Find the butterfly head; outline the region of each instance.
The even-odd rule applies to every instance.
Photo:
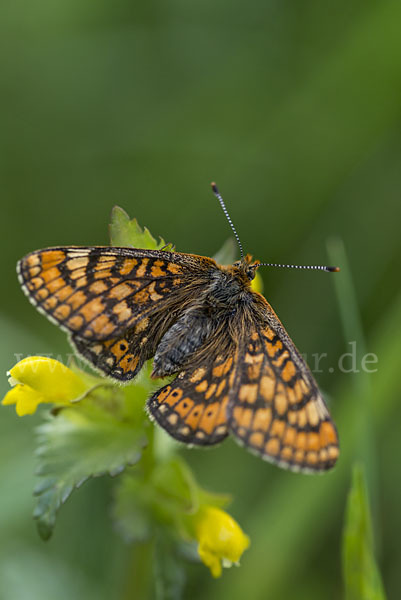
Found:
[[[235,262],[233,266],[238,268],[242,274],[243,274],[251,281],[255,278],[256,270],[260,265],[260,261],[253,261],[252,256],[253,255],[247,254],[241,258],[241,260]]]

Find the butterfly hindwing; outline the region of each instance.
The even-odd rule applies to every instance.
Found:
[[[173,312],[167,312],[155,306],[150,315],[136,321],[135,325],[125,331],[118,338],[103,340],[91,340],[83,339],[76,335],[70,335],[70,341],[78,353],[96,369],[101,371],[104,375],[109,376],[121,382],[126,382],[134,378],[139,372],[145,361],[153,357],[162,337],[171,326],[176,318]]]
[[[233,378],[235,364],[234,360],[235,350],[232,345],[224,354],[219,354],[215,357],[184,369],[178,375],[173,381],[156,392],[149,400],[147,406],[149,415],[175,439],[189,444],[200,445],[210,445],[218,443],[227,436],[227,408],[229,400],[229,393]]]
[[[23,290],[35,306],[51,320],[64,329],[82,339],[93,340],[113,340],[158,307],[167,311],[176,302],[185,302],[186,294],[193,295],[194,271],[201,274],[216,263],[210,259],[184,254],[161,251],[129,248],[95,247],[59,247],[32,252],[18,263],[18,274]]]
[[[266,324],[259,327],[255,326],[248,337],[239,345],[236,357],[236,371],[232,391],[232,400],[229,405],[228,423],[230,431],[238,441],[263,458],[291,470],[309,472],[326,470],[332,467],[338,456],[338,443],[337,432],[316,384],[309,370],[285,332],[281,324],[275,327]],[[275,316],[272,311],[272,324],[275,324]]]

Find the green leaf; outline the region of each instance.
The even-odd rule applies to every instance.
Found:
[[[233,238],[228,238],[221,248],[219,249],[213,257],[215,261],[219,264],[226,265],[231,265],[235,261],[238,250],[238,246]]]
[[[343,569],[345,585],[345,594],[346,600],[382,600],[386,598],[379,571],[374,558],[372,526],[363,466],[355,465],[353,472],[352,486],[348,496],[345,525],[343,535]]]
[[[135,218],[131,220],[126,212],[122,208],[115,206],[112,210],[110,229],[111,246],[132,247],[150,249],[165,249],[171,250],[171,244],[167,245],[163,238],[159,237],[160,241],[158,243],[146,227],[142,229]]]
[[[141,424],[119,418],[109,411],[82,401],[79,408],[66,408],[55,417],[49,415],[49,420],[38,428],[39,440],[40,445],[37,452],[39,459],[39,467],[37,473],[41,480],[34,492],[38,497],[38,502],[33,516],[38,520],[39,533],[43,539],[49,539],[54,526],[58,509],[67,499],[73,490],[89,478],[106,474],[115,475],[121,472],[126,465],[133,465],[140,459],[142,449],[147,442]]]
[[[211,505],[218,508],[223,508],[230,504],[232,500],[232,498],[230,494],[211,492],[207,490],[201,489],[203,488],[198,488],[198,500],[199,504],[206,504]]]

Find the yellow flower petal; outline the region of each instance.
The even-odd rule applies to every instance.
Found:
[[[238,524],[229,514],[218,508],[211,506],[203,506],[194,517],[195,521],[195,535],[199,542],[198,551],[200,557],[203,563],[208,566],[213,577],[219,577],[222,572],[222,567],[230,566],[234,563],[238,564],[242,554],[248,547],[250,543],[249,537],[244,533]]]
[[[16,404],[16,411],[18,416],[22,416],[34,413],[39,403],[46,401],[44,397],[28,386],[22,384],[18,384],[8,392],[2,401],[3,406],[4,405]]]
[[[56,394],[58,402],[69,401],[83,394],[86,389],[84,382],[70,369],[59,361],[45,357],[36,357],[34,356],[23,359],[10,370],[10,374],[14,380],[23,384],[28,385],[45,396],[54,398]]]
[[[16,364],[9,372],[11,385],[16,386],[11,389],[2,401],[3,405],[15,404],[18,416],[34,413],[39,403],[44,402],[64,405],[81,396],[87,391],[88,387],[80,377],[70,369],[58,361],[50,358],[34,356],[25,358]]]
[[[264,288],[263,284],[263,280],[258,270],[257,270],[254,278],[251,282],[251,286],[252,290],[261,293],[263,293],[263,288]]]

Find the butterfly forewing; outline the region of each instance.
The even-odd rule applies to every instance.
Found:
[[[56,324],[84,340],[112,340],[128,330],[133,324],[151,314],[157,308],[167,311],[171,301],[176,304],[177,300],[171,300],[171,295],[179,295],[181,304],[185,304],[187,291],[190,298],[196,285],[192,273],[200,274],[215,264],[211,259],[194,257],[186,254],[128,248],[91,247],[53,248],[32,252],[18,263],[19,278],[24,291],[37,308]]]

